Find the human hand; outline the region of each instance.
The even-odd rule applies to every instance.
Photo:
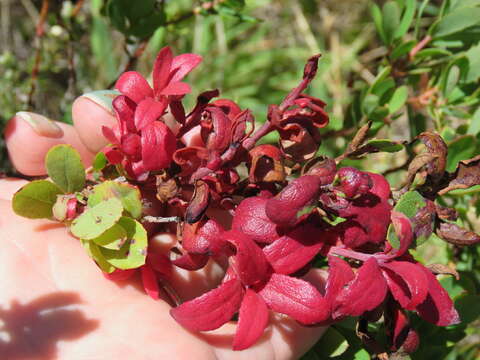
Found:
[[[212,332],[197,334],[190,333],[175,322],[169,314],[170,306],[162,300],[154,301],[144,293],[137,277],[127,283],[116,283],[104,278],[96,265],[87,255],[77,239],[69,235],[63,225],[43,220],[29,220],[16,216],[11,209],[11,196],[26,182],[18,179],[1,179],[0,184],[0,334],[0,353],[3,359],[42,359],[97,360],[122,358],[135,359],[161,359],[167,356],[171,359],[295,359],[312,346],[325,331],[323,327],[303,327],[287,317],[270,314],[274,318],[257,345],[238,353],[230,350],[236,324],[229,323]],[[24,113],[10,120],[5,133],[7,145],[12,162],[19,171],[27,175],[45,175],[44,156],[50,147],[62,143],[71,144],[79,151],[85,163],[89,163],[95,153],[106,144],[100,130],[102,125],[112,125],[115,120],[108,107],[108,100],[98,95],[78,98],[73,107],[74,126],[50,122],[41,116]],[[172,285],[183,300],[191,299],[212,288],[221,281],[222,269],[212,262],[204,270],[193,272],[176,270],[172,276]],[[155,239],[167,248],[176,241],[174,235],[160,234]]]

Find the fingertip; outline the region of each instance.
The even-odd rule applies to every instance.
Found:
[[[18,112],[7,124],[4,132],[6,145],[13,165],[17,171],[23,174],[31,176],[38,176],[47,174],[44,164],[44,159],[46,154],[51,147],[60,144],[69,144],[78,150],[83,161],[87,165],[91,163],[93,155],[82,143],[78,135],[73,127],[67,124],[52,121],[42,115],[26,112]]]
[[[95,153],[101,150],[108,142],[102,134],[102,126],[113,127],[116,122],[111,105],[114,96],[111,91],[107,93],[98,91],[84,95],[76,99],[73,104],[72,109],[73,122],[80,138],[85,145],[90,151]]]

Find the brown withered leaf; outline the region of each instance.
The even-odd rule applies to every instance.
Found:
[[[156,176],[156,181],[157,193],[156,195],[157,199],[164,203],[178,195],[179,191],[178,185],[174,178],[167,179],[163,176],[160,175]]]
[[[480,242],[480,236],[474,232],[461,227],[455,224],[451,223],[444,223],[446,222],[440,224],[439,228],[437,230],[437,235],[447,242],[456,245],[472,245],[476,244]]]
[[[436,212],[435,204],[431,201],[425,198],[426,205],[418,210],[414,217],[411,219],[415,236],[417,240],[422,239],[427,239],[432,234],[433,230],[433,226],[435,218]]]
[[[348,145],[347,148],[343,154],[336,158],[337,162],[341,161],[352,153],[354,153],[365,141],[367,137],[368,131],[370,130],[372,123],[373,122],[369,121],[358,130],[355,135],[351,141]]]
[[[417,137],[426,147],[428,153],[435,155],[435,160],[427,164],[427,168],[428,174],[434,177],[440,177],[444,175],[447,160],[448,148],[441,136],[435,133],[431,132],[424,132],[417,136]]]
[[[436,209],[436,213],[439,218],[443,220],[451,221],[455,221],[458,217],[458,213],[455,209],[441,206],[442,205],[435,204]]]
[[[190,202],[186,210],[185,217],[185,222],[192,224],[200,220],[207,208],[209,204],[210,198],[210,191],[207,183],[201,180],[197,180],[195,184],[195,188],[194,193]]]
[[[436,155],[426,152],[428,153],[423,153],[416,156],[409,165],[407,172],[407,177],[405,187],[408,188],[413,182],[416,175],[422,168],[436,159]]]
[[[455,269],[453,269],[448,266],[441,264],[431,264],[426,266],[433,274],[437,275],[441,274],[446,275],[450,275],[454,276],[458,281],[460,277],[458,273]]]
[[[439,195],[442,195],[450,191],[457,189],[465,189],[480,184],[480,155],[479,155],[471,159],[460,161],[454,174],[453,173],[453,178],[449,183],[447,187],[439,191]]]

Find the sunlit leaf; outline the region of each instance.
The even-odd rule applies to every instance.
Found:
[[[83,239],[94,239],[113,226],[120,218],[123,211],[123,207],[121,201],[116,198],[111,198],[99,203],[95,206],[87,209],[77,218],[72,222],[71,231],[76,237]]]
[[[124,209],[130,213],[134,218],[138,218],[141,216],[142,210],[141,194],[138,188],[129,184],[112,181],[107,181],[95,186],[92,193],[88,199],[88,205],[92,207],[107,199],[113,198],[114,197],[120,200]]]
[[[26,185],[16,192],[12,200],[12,206],[15,213],[21,216],[34,219],[37,218],[52,218],[52,209],[57,199],[57,196],[63,193],[59,187],[49,181],[43,180],[37,180]]]
[[[48,174],[54,183],[66,193],[71,193],[82,190],[85,185],[85,169],[83,165],[79,154],[72,146],[63,144],[52,147],[48,152],[45,159],[45,164]]]

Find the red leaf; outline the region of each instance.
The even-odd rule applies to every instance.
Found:
[[[342,291],[337,298],[333,318],[340,318],[346,316],[359,316],[366,311],[372,310],[382,303],[387,293],[387,285],[384,279],[377,262],[375,258],[370,258],[360,267],[354,280],[345,288]]]
[[[156,101],[152,98],[147,98],[139,103],[135,111],[134,120],[136,127],[139,131],[160,118],[164,113],[167,106],[167,102],[166,99],[160,101]]]
[[[265,207],[267,200],[266,198],[258,197],[251,197],[243,200],[236,209],[231,229],[240,231],[252,238],[255,241],[261,243],[271,243],[281,236],[277,233],[277,225],[268,218],[265,211]]]
[[[174,319],[184,327],[192,331],[207,331],[216,329],[229,321],[238,310],[243,297],[243,293],[241,284],[236,278],[223,283],[218,287],[192,300],[186,302],[177,307],[170,310],[170,313]]]
[[[219,253],[225,245],[225,241],[222,233],[224,230],[218,222],[212,219],[194,224],[185,223],[182,242],[182,246],[186,251],[194,253],[205,253],[210,252],[214,255]]]
[[[154,95],[156,96],[160,95],[161,91],[166,87],[170,80],[170,75],[173,56],[171,49],[168,46],[161,49],[157,56],[155,61],[152,75],[154,88]]]
[[[148,97],[153,97],[153,92],[150,86],[147,81],[142,75],[135,71],[129,71],[122,74],[117,81],[114,87],[119,90],[122,94],[127,96],[131,99],[136,103],[140,103],[144,99]]]
[[[135,158],[136,160],[140,160],[141,156],[141,139],[139,135],[133,133],[129,133],[123,136],[122,135],[121,144],[121,150],[122,150],[124,154]]]
[[[327,280],[325,294],[325,298],[327,302],[333,310],[334,301],[343,288],[347,284],[355,278],[354,272],[353,271],[348,263],[339,257],[328,255],[329,275]]]
[[[285,235],[281,237],[263,249],[268,261],[272,266],[276,273],[285,274],[292,274],[304,266],[314,258],[323,246],[321,239],[321,229],[309,223],[299,226]]]
[[[254,344],[262,335],[268,323],[268,309],[264,300],[251,289],[247,289],[240,307],[239,318],[233,344],[233,350],[242,350],[247,348]]]
[[[428,280],[424,273],[417,264],[412,263],[405,261],[393,261],[381,265],[383,272],[389,288],[393,296],[400,304],[404,308],[408,310],[413,310],[426,299],[428,291]]]
[[[391,311],[393,312],[392,317],[393,319],[392,349],[397,350],[401,348],[407,353],[411,353],[415,351],[418,347],[419,343],[419,337],[416,331],[410,327],[409,319],[408,318],[404,311],[395,306]]]
[[[172,261],[172,264],[181,268],[192,271],[198,270],[204,267],[207,263],[209,259],[209,256],[205,254],[200,254],[186,253]]]
[[[171,81],[174,82],[180,81],[190,72],[202,61],[202,57],[200,55],[187,53],[186,54],[182,54],[174,57],[172,63],[171,67],[173,75]]]
[[[121,163],[124,158],[124,155],[119,151],[113,148],[107,148],[104,152],[105,155],[110,164],[117,164]]]
[[[115,98],[112,102],[112,105],[117,117],[119,125],[120,131],[120,135],[124,135],[129,132],[136,132],[134,121],[134,113],[137,105],[129,98],[125,96],[121,95]]]
[[[120,270],[122,269],[115,269],[112,273],[108,274],[109,273],[103,273],[104,277],[110,280],[115,281],[124,281],[129,279],[135,273],[136,269]]]
[[[110,143],[115,144],[119,144],[119,140],[112,129],[108,127],[104,126],[102,126],[102,133],[103,135]]]
[[[246,235],[238,231],[232,230],[224,233],[224,238],[235,246],[236,250],[236,254],[229,259],[232,268],[233,268],[244,285],[251,285],[259,281],[264,281],[267,275],[268,265],[265,256],[261,248],[250,238]]]
[[[428,294],[424,302],[417,307],[418,314],[425,320],[439,326],[446,326],[456,324],[460,322],[459,315],[453,305],[453,302],[449,296],[448,292],[442,287],[435,276],[426,268],[419,263],[418,266],[425,274],[429,283]]]
[[[170,82],[161,92],[160,94],[165,96],[172,95],[178,95],[176,96],[184,95],[191,92],[191,87],[187,83],[181,82]]]
[[[144,169],[153,171],[163,169],[169,166],[176,148],[176,140],[175,136],[165,124],[157,121],[147,126],[143,129],[141,137],[142,143],[142,157]]]
[[[327,319],[330,314],[326,301],[314,286],[303,280],[276,273],[273,273],[269,281],[258,293],[265,301],[268,306],[274,311],[288,315],[302,324],[312,324],[321,322]]]
[[[368,174],[351,167],[345,167],[338,170],[337,174],[340,184],[337,188],[345,194],[347,198],[354,198],[365,194],[373,187],[373,182]]]
[[[157,300],[160,298],[159,293],[159,288],[155,272],[153,270],[150,266],[146,265],[141,267],[141,274],[143,286],[146,292],[149,296],[155,300]]]
[[[400,256],[407,252],[413,240],[413,233],[411,224],[409,219],[403,214],[398,212],[392,211],[391,214],[391,220],[394,227],[395,231],[399,238],[400,246],[398,249],[393,249],[388,253],[386,255],[387,258],[395,258]]]
[[[278,194],[274,198],[268,199],[265,210],[268,217],[277,224],[284,226],[294,226],[301,217],[301,211],[307,206],[311,205],[318,197],[320,189],[320,178],[313,175],[304,175],[291,182]]]

